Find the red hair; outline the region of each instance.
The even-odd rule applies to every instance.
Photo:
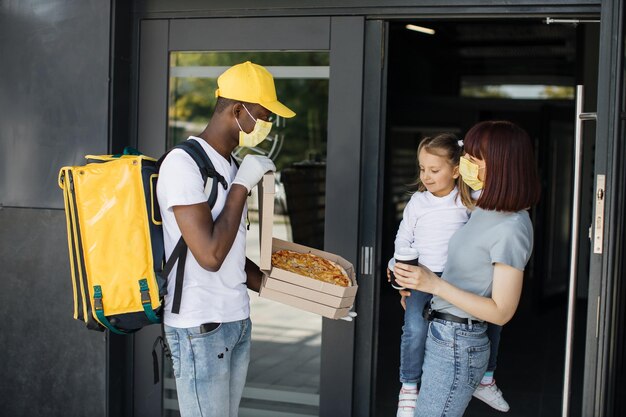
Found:
[[[473,126],[467,133],[464,140],[464,148],[467,153],[477,158],[484,160],[486,165],[486,178],[482,194],[476,203],[478,207],[489,210],[513,212],[529,208],[538,202],[540,195],[540,183],[530,137],[522,128],[508,121],[484,121]]]

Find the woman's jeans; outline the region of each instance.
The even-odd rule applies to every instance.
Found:
[[[425,346],[427,335],[428,321],[422,316],[425,305],[432,299],[432,295],[427,293],[415,290],[411,290],[411,296],[406,298],[406,307],[401,339],[400,366],[400,383],[416,383],[420,385]],[[497,364],[497,358],[502,326],[489,323],[487,330],[487,335],[491,344],[489,361],[487,371],[495,371]]]
[[[411,290],[411,295],[405,299],[406,303],[406,307],[401,339],[400,366],[400,382],[405,383],[419,383],[421,379],[424,351],[427,333],[428,321],[423,318],[423,311],[426,304],[430,302],[433,295],[415,290]]]
[[[446,417],[462,416],[488,365],[490,354],[490,343],[486,333],[487,329],[487,323],[462,324],[438,319],[433,319],[429,324],[425,352],[421,389],[416,403],[415,416]]]
[[[188,328],[175,328],[164,325],[165,333],[172,356],[173,369],[176,380],[177,393],[181,417],[237,417],[250,359],[251,323],[249,318],[244,320],[220,324],[216,329],[201,334],[200,327]]]

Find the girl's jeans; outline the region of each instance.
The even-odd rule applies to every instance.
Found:
[[[428,321],[423,318],[423,311],[426,304],[430,302],[433,295],[415,290],[411,290],[411,295],[405,299],[406,303],[406,307],[401,339],[400,366],[400,382],[405,383],[419,383],[421,379],[424,351],[427,333]]]
[[[165,333],[171,353],[181,417],[237,417],[250,359],[251,323],[249,318],[244,320],[220,324],[217,328],[207,333],[200,333],[200,328],[175,328],[164,325]]]
[[[421,389],[416,403],[415,416],[426,416],[449,417],[462,416],[488,365],[490,353],[490,343],[486,333],[487,329],[487,323],[462,324],[438,319],[434,319],[429,323],[425,351]]]
[[[503,327],[495,324],[489,323],[488,322],[487,335],[491,344],[489,361],[487,371],[495,371],[497,364],[497,358],[502,328]]]

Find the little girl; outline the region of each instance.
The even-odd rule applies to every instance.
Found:
[[[470,211],[474,205],[470,189],[461,179],[459,172],[460,157],[464,154],[462,144],[453,134],[445,133],[423,139],[418,148],[419,176],[416,182],[418,190],[411,198],[406,207],[395,240],[395,250],[405,247],[411,247],[418,250],[420,264],[424,265],[441,277],[447,257],[448,243],[454,233],[468,221]],[[402,296],[402,304],[405,308],[404,326],[401,340],[400,379],[402,386],[400,390],[397,417],[413,417],[421,376],[428,322],[423,316],[423,310],[433,295],[411,289],[409,297]],[[388,267],[393,270],[393,258]]]

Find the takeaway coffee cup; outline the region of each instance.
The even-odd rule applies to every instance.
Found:
[[[417,249],[409,247],[401,247],[403,248],[398,248],[394,254],[394,263],[401,263],[418,266],[418,258],[419,258]],[[394,289],[401,290],[405,289],[396,282],[395,276],[393,272],[393,266],[392,264],[390,269],[391,273],[391,284]]]

